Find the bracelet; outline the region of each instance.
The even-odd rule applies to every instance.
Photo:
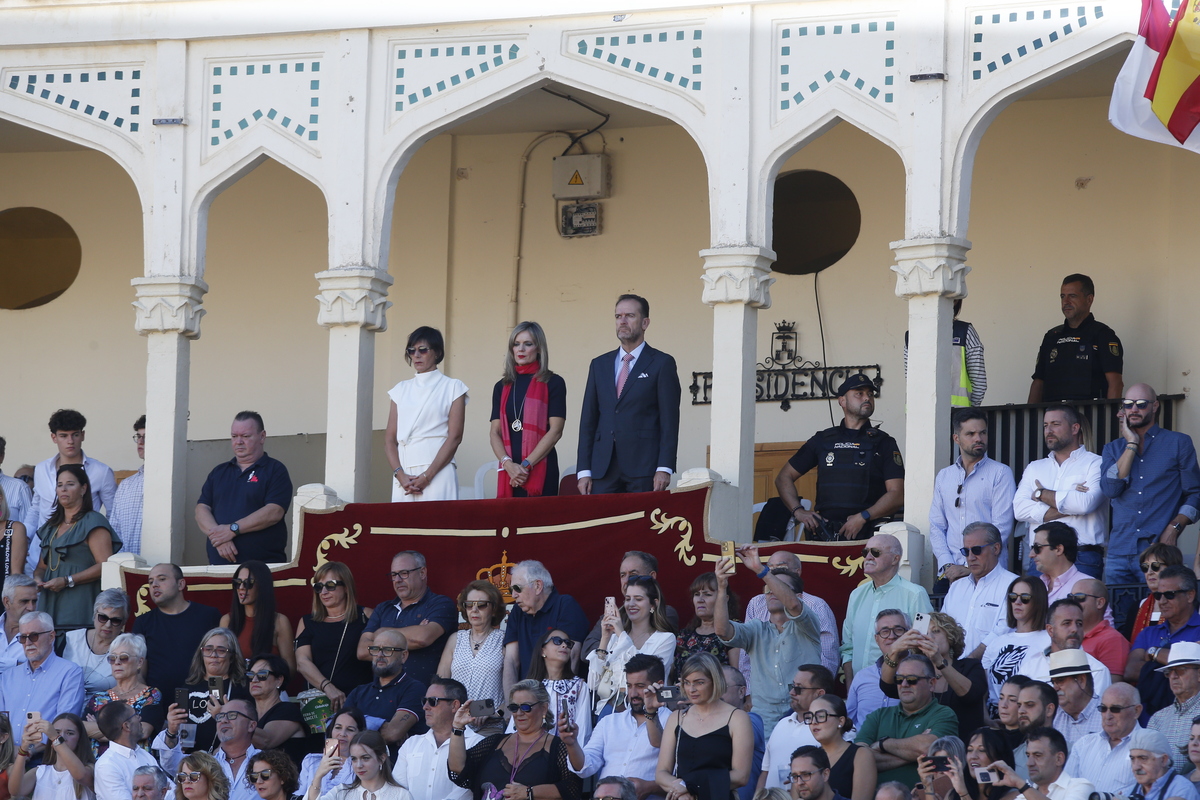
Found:
[[[594,652],[598,654],[602,654],[607,657],[609,655],[609,651],[605,649],[597,648]]]
[[[169,730],[164,733],[166,739],[171,740],[178,740],[178,732],[172,734]]]
[[[1034,788],[1032,784],[1027,781],[1018,791],[1023,794],[1027,791]]]
[[[892,660],[888,655],[884,655],[884,663],[890,667],[894,669],[898,668],[898,662]]]
[[[756,574],[759,579],[764,579],[766,575],[770,574],[770,568],[764,565],[761,571]]]
[[[512,457],[506,455],[500,459],[499,466],[502,469],[506,463],[512,461]]]
[[[1126,447],[1126,450],[1136,450],[1138,449],[1138,445],[1134,443],[1128,443]]]
[[[527,796],[528,800],[534,800],[533,795],[533,790],[532,786],[527,786]]]
[[[327,679],[321,683],[318,688],[321,691],[323,691],[327,685],[331,683],[331,679]]]
[[[397,467],[393,472],[393,477],[403,469],[402,465],[401,467]]]
[[[30,752],[26,751],[23,746],[16,749],[16,754],[27,759],[31,756]]]
[[[73,575],[69,575],[66,577],[66,581],[68,588],[75,588],[75,583]]]

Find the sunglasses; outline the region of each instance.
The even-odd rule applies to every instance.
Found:
[[[1030,545],[1030,550],[1034,555],[1038,555],[1044,549],[1051,547],[1050,543],[1035,543]]]
[[[963,484],[959,484],[957,488],[956,496],[954,504],[954,508],[960,508],[962,500],[961,495],[963,488]]]
[[[121,617],[110,617],[98,612],[95,615],[96,620],[101,624],[105,624],[115,626],[122,626],[125,622],[125,618]]]
[[[1079,603],[1084,603],[1088,598],[1099,599],[1104,599],[1100,596],[1092,595],[1081,592],[1077,592],[1068,595],[1069,598]]]
[[[991,547],[991,545],[981,545],[983,546],[964,547],[960,548],[960,553],[965,557],[972,555],[978,556]]]
[[[110,665],[115,664],[126,664],[134,657],[127,653],[121,653],[115,654],[111,653],[107,655],[107,660]]]
[[[268,768],[257,772],[247,772],[246,775],[247,781],[252,784],[256,784],[260,782],[264,782],[268,780],[272,777],[273,773],[272,769]]]
[[[1136,407],[1140,410],[1147,408],[1152,402],[1144,399],[1140,399],[1138,400],[1122,400],[1121,407],[1126,410]]]
[[[219,657],[224,658],[230,653],[230,649],[226,647],[212,646],[206,646],[201,649],[203,656],[208,657]]]
[[[511,594],[515,595],[523,592],[526,587],[519,585],[513,583],[510,587]]]
[[[822,710],[821,711],[811,712],[806,712],[803,714],[802,721],[806,724],[810,724],[814,722],[819,723],[825,723],[831,715],[829,712]]]
[[[407,652],[405,648],[389,646],[371,646],[367,647],[369,654],[374,655],[384,654],[391,655]]]
[[[224,721],[234,722],[239,715],[249,720],[251,718],[242,712],[234,710],[223,712],[219,712],[213,715],[213,717],[217,722]]]
[[[928,680],[930,676],[904,676],[896,675],[895,679],[896,685],[910,686],[914,686],[923,680]]]
[[[862,551],[862,555],[865,559],[868,555],[875,558],[879,558],[883,552],[880,548],[870,548],[864,547]]]
[[[463,604],[465,609],[469,610],[480,609],[485,609],[492,606],[492,601],[487,600],[481,601],[465,601]]]
[[[1181,596],[1187,593],[1187,590],[1173,590],[1169,591],[1156,591],[1151,593],[1155,600],[1158,601],[1163,599],[1170,600],[1174,600],[1177,596]]]
[[[453,699],[446,697],[431,697],[427,696],[422,699],[423,705],[427,705],[436,708],[440,702],[451,702]]]
[[[787,685],[788,691],[793,694],[799,694],[804,691],[809,690],[816,688],[817,687],[809,687],[803,686],[799,684],[792,683]]]
[[[535,703],[531,704],[527,703],[518,704],[514,703],[509,703],[506,707],[509,712],[514,714],[518,712],[518,710],[524,713],[531,713],[540,703]]]
[[[552,643],[556,646],[565,646],[569,649],[573,647],[575,643],[573,640],[559,636],[552,636],[548,639],[548,643]]]
[[[1007,594],[1007,598],[1010,603],[1014,603],[1029,604],[1032,599],[1032,595],[1029,593],[1021,593],[1019,594],[1011,592]]]
[[[419,353],[423,355],[430,352],[430,348],[426,346],[419,346],[417,347],[410,347],[406,348],[405,352],[410,356],[414,355]]]
[[[1140,569],[1143,573],[1153,572],[1157,573],[1165,566],[1163,563],[1157,562],[1144,562],[1139,565]]]
[[[253,681],[264,682],[277,674],[269,670],[261,670],[257,672],[246,672],[245,675],[248,681],[255,682]]]
[[[255,586],[255,582],[254,578],[240,579],[234,578],[232,581],[232,586],[235,591],[241,588],[251,589]]]
[[[176,783],[181,784],[186,782],[189,783],[196,783],[203,775],[199,772],[180,772],[176,774],[175,779]]]
[[[25,634],[19,634],[18,639],[21,644],[24,644],[28,642],[37,643],[40,637],[47,634],[54,634],[54,630],[48,630],[46,631],[42,631]]]
[[[1108,713],[1118,714],[1128,709],[1136,707],[1133,705],[1102,705],[1097,706],[1098,710],[1103,714]]]
[[[318,594],[324,591],[332,592],[339,587],[344,586],[346,582],[339,580],[330,580],[325,582],[318,582],[313,584],[313,591]]]

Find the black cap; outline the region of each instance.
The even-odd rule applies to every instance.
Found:
[[[875,387],[874,383],[869,377],[862,373],[856,373],[845,380],[840,386],[837,391],[837,396],[842,397],[850,391],[865,388],[870,389],[874,395]]]

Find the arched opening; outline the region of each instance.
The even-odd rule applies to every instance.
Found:
[[[54,213],[36,207],[17,207],[0,211],[0,308],[15,310],[33,308],[47,304],[61,296],[78,276],[82,253],[78,237],[67,221]]]
[[[836,263],[849,252],[857,240],[861,227],[861,214],[858,202],[852,190],[837,177],[818,170],[800,170],[779,175],[775,180],[772,229],[772,247],[777,256],[772,270],[789,275],[807,275],[822,271]]]

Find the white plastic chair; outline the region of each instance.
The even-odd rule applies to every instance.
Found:
[[[474,482],[474,499],[491,499],[496,497],[496,483],[495,474],[498,470],[498,465],[496,459],[491,459],[480,466],[476,472]],[[489,472],[493,475],[492,480],[488,480]],[[490,486],[491,491],[486,490]]]

